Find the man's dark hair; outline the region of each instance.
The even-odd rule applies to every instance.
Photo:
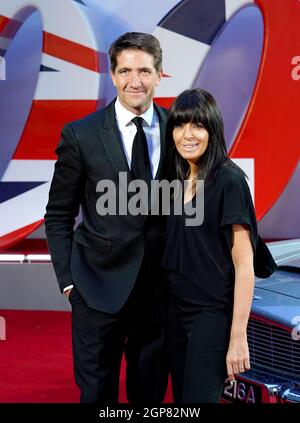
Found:
[[[127,32],[119,37],[118,39],[113,42],[109,50],[110,59],[111,63],[111,69],[113,73],[117,66],[117,58],[120,53],[124,50],[132,49],[133,50],[140,50],[145,52],[153,56],[154,66],[157,72],[161,71],[162,67],[162,52],[159,41],[153,35],[145,33],[133,32]]]

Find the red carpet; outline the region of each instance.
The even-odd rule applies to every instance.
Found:
[[[25,403],[73,403],[79,401],[79,393],[73,377],[71,342],[71,320],[69,312],[30,311],[23,311],[1,310],[0,315],[6,319],[6,341],[0,341],[0,403],[18,402]],[[125,383],[125,365],[123,361],[120,376],[120,402],[126,402]],[[166,401],[171,402],[170,388],[166,396]]]

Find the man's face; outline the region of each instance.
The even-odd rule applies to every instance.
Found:
[[[154,66],[154,61],[153,56],[143,51],[139,50],[125,49],[117,57],[117,65],[114,72],[110,72],[113,83],[116,87],[121,104],[127,109],[135,114],[139,115],[145,112],[151,103],[155,92],[155,88],[159,83],[162,76],[162,71],[157,72]]]

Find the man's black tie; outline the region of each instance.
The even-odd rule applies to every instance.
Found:
[[[143,129],[143,118],[139,117],[135,117],[132,121],[137,127],[137,131],[133,142],[131,164],[131,171],[135,179],[141,179],[146,181],[149,186],[151,182],[152,177],[151,166],[148,151],[147,141],[145,133]]]

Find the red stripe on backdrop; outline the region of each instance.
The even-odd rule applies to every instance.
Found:
[[[99,52],[83,45],[77,43],[58,36],[44,31],[43,52],[50,55],[72,63],[90,70],[96,72],[107,72],[107,55]]]
[[[32,104],[32,108],[20,141],[14,155],[13,159],[17,159],[30,160],[34,159],[45,160],[54,160],[57,158],[54,151],[59,141],[62,128],[68,122],[79,119],[96,110],[97,104],[97,100],[34,100]]]
[[[6,26],[10,20],[10,19],[2,15],[0,15],[0,34]]]
[[[3,254],[22,254],[26,255],[31,254],[49,254],[48,248],[47,241],[46,239],[38,238],[26,238],[28,239],[23,239],[17,242],[9,247],[4,249],[5,250],[0,249],[0,253]]]
[[[169,109],[171,105],[175,98],[176,97],[157,97],[153,99],[158,106],[163,107]]]
[[[43,219],[26,226],[21,228],[6,235],[2,236],[0,236],[0,251],[3,250],[7,250],[8,247],[15,244],[21,240],[26,236],[35,230],[43,223]]]
[[[8,17],[1,15],[0,16],[0,32],[1,36],[5,36],[7,38],[12,38],[16,33],[22,24],[22,22],[8,18]]]
[[[44,31],[43,44],[43,52],[50,55],[69,62],[92,71],[102,73],[106,73],[108,70],[108,57],[106,53],[98,51],[86,46]],[[0,14],[0,35],[9,38],[13,38],[17,31],[19,29],[23,22],[11,19]]]

